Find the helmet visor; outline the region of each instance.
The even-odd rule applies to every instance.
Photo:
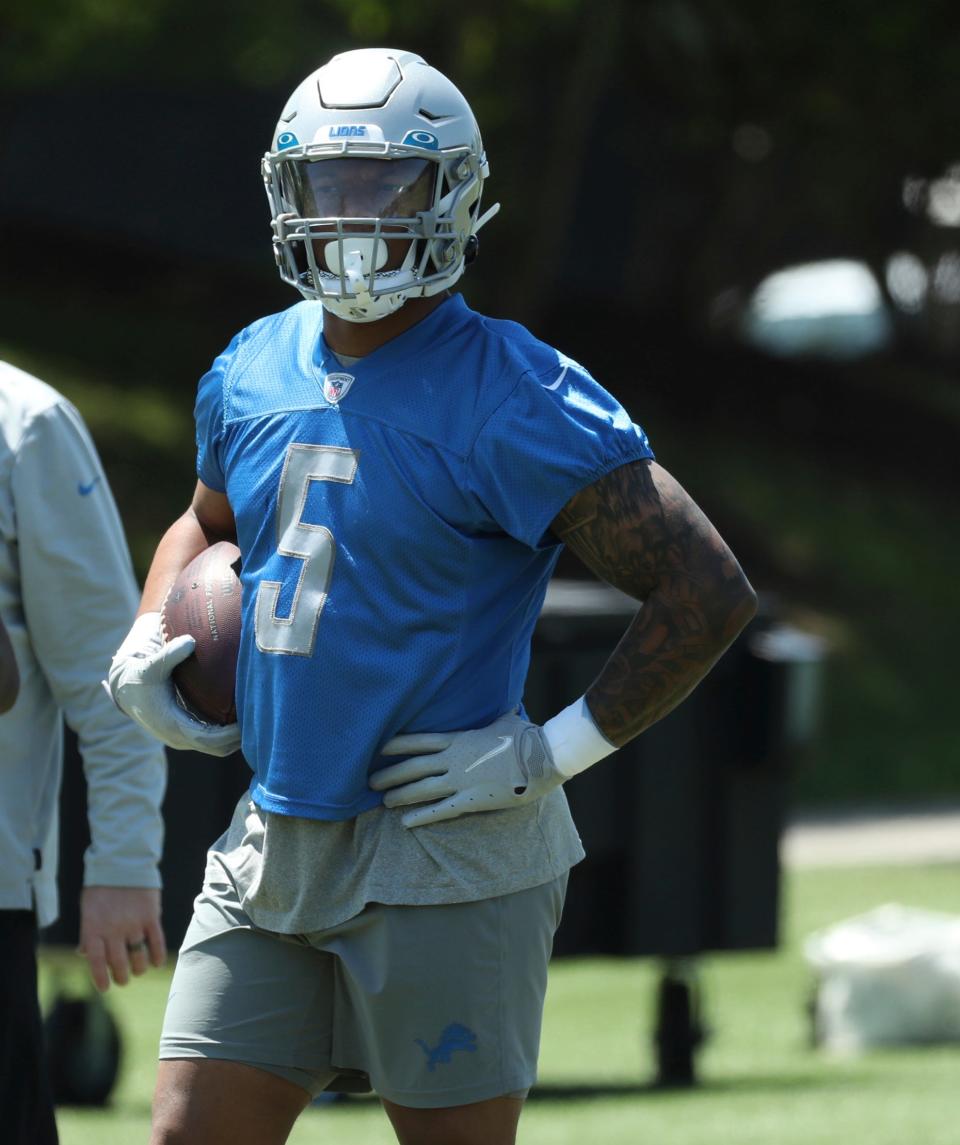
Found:
[[[413,218],[420,212],[430,210],[433,204],[437,167],[434,162],[421,158],[383,159],[364,157],[339,157],[312,161],[298,160],[283,164],[283,195],[301,219],[365,218]]]

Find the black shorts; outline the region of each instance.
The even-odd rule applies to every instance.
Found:
[[[42,1023],[37,995],[37,975],[36,954],[37,932],[35,915],[29,910],[0,910],[0,1103],[2,1136],[6,1145],[56,1145],[58,1139],[43,1047]]]

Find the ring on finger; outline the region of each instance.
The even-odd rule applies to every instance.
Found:
[[[140,940],[133,942],[127,942],[126,947],[127,951],[132,954],[137,953],[144,952],[148,946],[145,938],[141,938]]]

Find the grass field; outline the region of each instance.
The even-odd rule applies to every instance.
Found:
[[[700,1085],[691,1090],[659,1092],[648,1087],[655,1059],[650,1045],[655,967],[649,960],[593,959],[559,961],[553,968],[544,1029],[539,1092],[535,1091],[521,1121],[521,1145],[636,1145],[957,1145],[960,1046],[878,1051],[853,1059],[834,1059],[808,1048],[805,1004],[811,981],[801,954],[802,939],[811,931],[887,901],[954,912],[960,902],[960,870],[950,865],[790,872],[786,877],[782,947],[778,952],[717,955],[704,959],[703,982],[708,1021],[714,1033],[699,1058]],[[110,1108],[100,1111],[60,1109],[61,1145],[136,1145],[147,1140],[156,1037],[165,999],[167,974],[154,974],[108,996],[124,1036],[124,1068]],[[395,1140],[374,1100],[358,1099],[306,1111],[289,1140],[295,1145],[389,1145]],[[44,989],[50,990],[50,966],[45,966]]]

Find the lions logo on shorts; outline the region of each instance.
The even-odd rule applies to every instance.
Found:
[[[449,1064],[452,1059],[452,1054],[457,1051],[476,1052],[477,1048],[477,1035],[470,1029],[459,1023],[451,1023],[442,1031],[437,1047],[431,1047],[422,1039],[414,1039],[426,1055],[426,1063],[428,1070],[432,1072],[438,1064]]]

